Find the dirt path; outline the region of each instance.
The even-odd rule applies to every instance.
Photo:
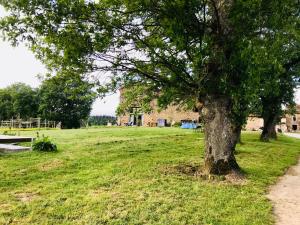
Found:
[[[290,168],[286,174],[281,178],[277,184],[272,187],[270,192],[267,197],[273,202],[274,209],[274,213],[276,218],[276,225],[300,225],[300,159],[298,164]],[[286,134],[286,135],[297,138],[300,138],[300,134]]]

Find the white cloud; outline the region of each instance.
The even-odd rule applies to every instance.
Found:
[[[102,100],[98,100],[94,103],[92,112],[90,113],[93,115],[110,115],[114,116],[119,103],[119,93],[109,96]]]
[[[12,84],[16,82],[23,82],[32,86],[37,87],[40,83],[37,77],[38,74],[42,74],[46,72],[45,68],[34,56],[25,46],[21,45],[17,47],[11,47],[7,42],[0,41],[0,87],[4,87]]]
[[[45,74],[46,70],[42,63],[38,61],[32,53],[22,44],[15,48],[9,45],[9,43],[0,40],[0,88],[2,88],[17,82],[22,82],[35,87],[39,86],[40,82],[37,77],[38,74]],[[97,100],[93,106],[92,115],[114,115],[117,107],[119,103],[119,94],[115,94],[108,97],[103,100]],[[6,15],[4,8],[0,6],[0,18]]]

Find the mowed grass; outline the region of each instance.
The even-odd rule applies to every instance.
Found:
[[[279,140],[268,143],[259,142],[257,133],[245,133],[242,137],[244,144],[237,146],[237,159],[246,174],[247,182],[241,185],[233,184],[223,181],[209,181],[181,172],[201,165],[203,161],[203,134],[177,128],[101,128],[85,130],[59,130],[41,131],[40,135],[44,134],[51,137],[58,145],[59,149],[58,153],[48,153],[28,152],[0,155],[0,224],[204,224],[252,225],[259,224],[265,225],[273,224],[272,207],[266,196],[269,187],[290,165],[295,164],[300,153],[300,140],[280,136]],[[35,135],[34,131],[20,133],[24,135]]]

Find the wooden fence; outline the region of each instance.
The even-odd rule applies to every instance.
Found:
[[[43,120],[40,118],[30,118],[29,120],[15,119],[13,119],[5,121],[1,121],[0,126],[2,128],[18,128],[22,129],[31,128],[60,128],[60,124],[62,124],[55,121]]]

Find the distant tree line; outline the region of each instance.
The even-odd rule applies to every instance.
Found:
[[[12,118],[16,119],[17,118],[25,119],[40,117],[43,119],[51,120],[61,122],[62,128],[80,128],[80,121],[88,119],[96,96],[92,89],[94,88],[89,82],[83,79],[81,75],[67,73],[69,74],[61,74],[52,77],[50,76],[43,80],[41,86],[37,88],[33,88],[23,83],[17,83],[5,88],[0,89],[0,120],[8,120]]]
[[[116,124],[117,120],[117,118],[113,116],[102,115],[100,116],[90,116],[88,122],[90,126],[96,126],[107,125],[107,123],[109,123]]]

